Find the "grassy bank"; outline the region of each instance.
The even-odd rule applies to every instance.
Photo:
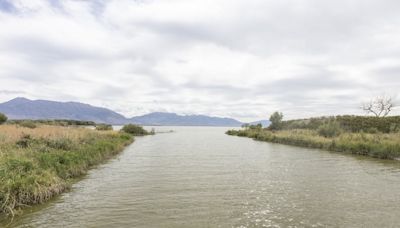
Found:
[[[324,149],[330,151],[343,152],[374,157],[384,159],[400,159],[400,133],[359,133],[345,132],[332,137],[323,137],[317,130],[301,129],[297,129],[276,131],[272,131],[265,129],[244,129],[242,130],[230,130],[226,133],[229,135],[233,135],[252,138],[256,140],[304,147]]]
[[[25,205],[30,205],[44,202],[68,189],[73,178],[78,177],[86,173],[89,168],[122,151],[124,147],[133,141],[133,136],[126,133],[111,131],[99,131],[75,127],[68,127],[40,125],[35,128],[29,128],[16,125],[0,125],[0,212],[5,214],[14,215],[17,209]]]

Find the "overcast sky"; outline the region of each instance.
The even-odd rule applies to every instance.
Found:
[[[281,110],[287,119],[314,116],[342,114],[363,114],[359,107],[362,102],[383,94],[397,97],[400,85],[400,0],[338,0],[332,1],[310,0],[109,0],[88,1],[76,0],[68,1],[0,0],[0,103],[18,96],[34,99],[45,99],[61,101],[78,101],[109,108],[128,116],[139,115],[155,111],[165,111],[183,114],[203,114],[236,118],[243,121],[266,119],[275,110]]]

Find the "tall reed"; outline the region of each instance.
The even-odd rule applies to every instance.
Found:
[[[59,194],[69,188],[71,181],[74,178],[84,174],[93,166],[120,152],[124,147],[133,141],[133,137],[126,133],[111,131],[98,131],[82,128],[40,125],[34,129],[13,125],[2,125],[0,128],[0,211],[9,215],[14,215],[17,209],[27,205],[42,203]]]

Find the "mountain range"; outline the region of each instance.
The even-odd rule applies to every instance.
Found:
[[[159,112],[155,112],[140,116],[128,118],[107,108],[97,107],[87,104],[76,102],[61,102],[45,100],[32,100],[19,97],[3,103],[0,103],[0,112],[6,114],[9,119],[61,119],[82,120],[93,121],[97,123],[120,124],[124,124],[131,123],[143,125],[158,125],[181,126],[241,126],[243,123],[237,120],[230,118],[213,117],[204,115],[180,115],[173,113]]]

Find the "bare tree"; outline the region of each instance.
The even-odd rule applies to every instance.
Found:
[[[369,114],[371,113],[375,115],[377,117],[385,117],[392,111],[395,106],[393,100],[393,98],[389,96],[380,96],[373,99],[369,102],[363,104],[361,108]]]

